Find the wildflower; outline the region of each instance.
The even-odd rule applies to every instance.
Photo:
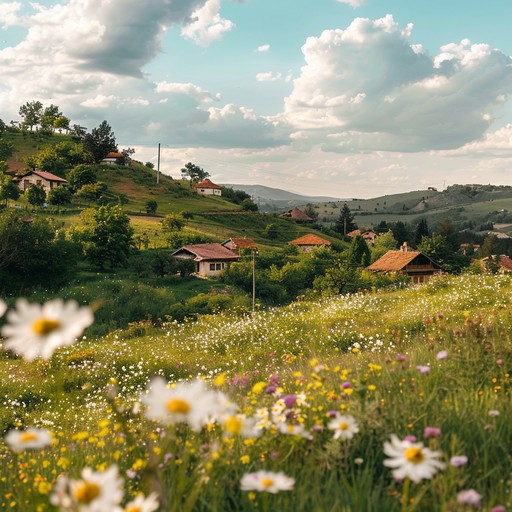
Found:
[[[71,510],[78,510],[81,512],[99,512],[116,510],[123,497],[123,481],[118,475],[118,469],[116,465],[112,465],[106,470],[102,472],[96,472],[87,467],[83,469],[80,480],[70,480],[65,476],[59,477],[54,487],[53,493],[50,498],[52,504],[64,511]]]
[[[153,512],[159,509],[159,504],[156,493],[152,493],[146,497],[141,494],[136,496],[135,499],[127,503],[127,504],[123,510],[123,512]]]
[[[0,318],[4,314],[7,308],[7,307],[6,303],[2,300],[0,298]]]
[[[430,368],[429,366],[419,365],[415,367],[419,372],[423,374],[427,374],[430,372]]]
[[[354,417],[350,415],[340,415],[337,413],[335,417],[329,422],[328,427],[329,429],[334,431],[333,439],[340,439],[347,440],[353,438],[354,434],[360,431]]]
[[[250,418],[243,414],[238,414],[234,415],[230,415],[223,418],[224,434],[228,436],[240,436],[245,438],[258,437],[261,432],[259,430],[255,430],[256,419]]]
[[[451,456],[450,463],[452,466],[457,468],[466,465],[468,461],[468,457],[464,455],[459,455],[455,456]]]
[[[38,428],[29,428],[23,431],[17,430],[11,430],[6,434],[5,439],[6,444],[15,452],[21,452],[27,449],[41,449],[51,444],[52,439],[51,435],[47,430]]]
[[[278,493],[280,491],[289,491],[293,490],[295,480],[287,476],[281,472],[273,472],[261,470],[257,472],[244,474],[241,480],[241,489],[245,491],[255,491],[268,492],[274,494]]]
[[[491,417],[498,417],[500,414],[501,413],[497,410],[490,410],[488,414],[490,418]]]
[[[65,302],[61,299],[56,299],[49,301],[42,305],[29,303],[24,299],[18,299],[16,303],[16,309],[10,311],[7,315],[7,324],[2,327],[1,333],[6,339],[4,347],[24,356],[28,360],[33,360],[39,357],[46,360],[50,358],[56,348],[72,344],[79,335],[89,326],[93,323],[93,314],[90,307],[80,307],[77,302],[72,300]]]
[[[287,395],[281,398],[286,408],[293,408],[295,405],[297,401],[297,396],[292,394],[293,395]]]
[[[397,354],[396,358],[397,358],[398,361],[404,362],[408,360],[409,359],[405,356],[401,354]]]
[[[275,385],[270,385],[265,388],[265,393],[270,394],[272,394],[276,392],[277,388],[277,386]]]
[[[475,507],[479,507],[483,496],[481,495],[473,489],[465,490],[459,492],[457,496],[457,500],[460,504],[465,505],[473,506]]]
[[[426,427],[424,430],[424,437],[427,438],[433,438],[440,437],[441,435],[441,429],[436,427]]]
[[[416,436],[412,435],[408,435],[403,438],[407,441],[412,442],[410,443],[415,443],[417,440]]]
[[[391,442],[384,443],[384,453],[391,458],[384,460],[385,466],[392,468],[393,476],[397,479],[403,479],[408,478],[417,484],[424,479],[431,479],[437,471],[444,468],[445,464],[437,459],[441,456],[441,452],[432,451],[421,443],[415,443],[405,440],[400,440],[396,435],[391,434]]]
[[[290,435],[299,436],[309,440],[313,439],[313,437],[305,428],[303,424],[292,424],[284,422],[277,422],[277,427],[280,433]]]
[[[216,418],[223,409],[224,405],[221,399],[222,394],[208,389],[203,381],[197,380],[190,382],[179,382],[174,388],[168,387],[163,378],[157,377],[151,381],[148,393],[141,399],[147,406],[146,418],[160,421],[165,424],[170,424],[184,422],[188,423],[193,429],[198,430],[212,417]]]
[[[506,512],[506,508],[505,507],[501,505],[497,505],[491,509],[491,512]]]
[[[364,459],[359,457],[354,459],[354,463],[357,465],[362,465],[364,463]]]
[[[439,360],[443,360],[447,358],[448,354],[449,353],[445,350],[442,350],[436,354],[436,358]]]

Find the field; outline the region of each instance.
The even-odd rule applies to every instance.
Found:
[[[202,316],[195,322],[162,324],[139,323],[96,339],[88,338],[57,350],[48,361],[30,361],[5,352],[0,361],[3,403],[0,412],[1,430],[12,433],[1,446],[0,509],[5,510],[57,510],[50,502],[61,504],[61,510],[87,510],[102,496],[127,505],[140,491],[160,503],[159,510],[194,511],[463,511],[475,509],[498,512],[510,508],[512,419],[509,376],[512,365],[512,280],[510,276],[464,275],[457,277],[446,276],[421,287],[324,298],[246,315],[226,314]],[[13,445],[12,434],[34,426],[51,432],[51,440],[38,431],[24,438],[42,436],[39,448],[26,449],[22,440]]]

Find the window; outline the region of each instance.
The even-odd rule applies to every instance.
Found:
[[[224,267],[224,263],[210,263],[210,271],[219,271],[223,269]]]

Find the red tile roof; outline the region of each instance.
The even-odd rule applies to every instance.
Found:
[[[124,157],[123,153],[119,152],[109,152],[106,156],[105,158],[122,158]]]
[[[184,246],[173,253],[173,255],[178,256],[184,253],[188,253],[194,256],[195,261],[210,260],[235,260],[240,257],[219,243],[207,243],[205,244],[193,244]]]
[[[389,251],[367,268],[372,271],[381,271],[385,272],[390,271],[398,271],[403,269],[417,257],[421,254],[421,252],[408,250],[409,251],[393,250]]]
[[[195,185],[196,188],[217,189],[221,189],[221,186],[215,184],[208,178],[200,182]]]
[[[330,246],[331,242],[316,235],[311,233],[291,241],[290,243],[295,245],[306,246],[319,246],[323,245]]]
[[[230,242],[234,244],[236,250],[237,249],[257,249],[258,247],[257,245],[252,239],[248,238],[230,238],[230,239],[223,243],[222,245],[224,246]]]
[[[297,208],[293,208],[287,212],[280,214],[279,217],[284,217],[293,218],[294,220],[305,221],[312,221],[313,219],[309,216]]]
[[[512,272],[512,259],[509,257],[505,255],[501,255],[499,258],[499,266],[503,268],[503,269],[507,271]]]
[[[56,182],[67,183],[67,180],[64,179],[49,172],[43,171],[32,171],[32,172],[28,174],[33,174],[38,176],[48,181]]]

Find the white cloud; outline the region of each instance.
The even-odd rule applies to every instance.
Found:
[[[155,92],[160,93],[165,93],[182,94],[190,96],[195,98],[200,101],[209,102],[220,99],[218,95],[214,97],[212,95],[210,92],[194,84],[190,83],[170,83],[164,81],[156,84]]]
[[[445,45],[438,56],[431,58],[411,45],[408,40],[412,27],[401,30],[391,15],[378,20],[356,18],[346,30],[326,30],[318,37],[309,37],[302,48],[305,63],[290,95],[285,101],[285,113],[289,122],[313,144],[323,143],[324,150],[341,152],[367,150],[414,151],[455,148],[482,137],[490,125],[503,100],[512,90],[512,60],[501,52],[486,45],[473,45],[465,39],[459,45]]]
[[[365,1],[366,0],[336,0],[340,3],[348,4],[354,8],[360,7],[360,6],[364,5]]]
[[[260,52],[261,53],[269,51],[270,47],[270,45],[268,44],[264,44],[262,45],[257,47],[256,52]]]
[[[258,73],[256,76],[256,80],[260,82],[267,81],[278,81],[282,79],[282,75],[280,73],[266,72],[261,72],[263,73]]]
[[[0,28],[7,28],[14,25],[18,24],[19,22],[18,12],[21,10],[21,3],[17,2],[8,2],[0,5]]]

